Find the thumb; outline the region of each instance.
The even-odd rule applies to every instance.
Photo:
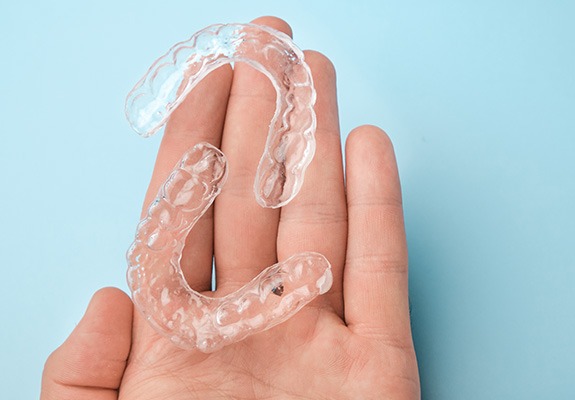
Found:
[[[87,399],[94,400],[116,400],[130,350],[131,342],[132,316],[133,307],[130,299],[124,292],[115,288],[104,288],[95,293],[83,318],[65,342],[49,356],[44,369],[42,383],[41,400]]]

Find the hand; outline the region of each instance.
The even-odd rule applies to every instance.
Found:
[[[138,312],[133,312],[130,298],[116,288],[102,289],[94,296],[83,319],[64,344],[51,355],[45,366],[41,399],[139,400],[156,399],[383,399],[419,399],[419,383],[417,365],[411,337],[408,306],[407,255],[399,181],[392,145],[383,131],[370,125],[351,131],[346,143],[346,180],[344,184],[334,70],[327,57],[309,50],[305,55],[314,77],[317,93],[317,153],[307,173],[302,191],[282,210],[263,209],[256,203],[252,190],[255,172],[275,105],[275,92],[266,77],[245,65],[220,68],[201,82],[172,116],[165,133],[146,200],[148,205],[184,150],[203,140],[220,147],[229,159],[228,181],[213,206],[189,234],[182,261],[183,272],[194,290],[210,291],[212,256],[216,257],[217,297],[240,288],[264,268],[303,250],[323,253],[332,263],[334,282],[330,291],[312,302],[287,322],[211,354],[180,350],[152,330]],[[254,20],[291,34],[291,28],[282,20],[269,17]]]

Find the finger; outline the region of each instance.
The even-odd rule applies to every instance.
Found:
[[[200,142],[208,142],[219,148],[220,144],[232,76],[231,68],[227,65],[219,68],[211,73],[196,86],[173,113],[168,121],[158,154],[151,182],[146,197],[145,206],[147,207],[155,197],[159,189],[185,151]],[[211,280],[213,249],[213,208],[210,208],[206,213],[196,224],[187,238],[181,261],[181,267],[188,282],[193,289],[200,291],[210,290]]]
[[[409,324],[407,250],[404,226],[400,185],[394,153],[390,140],[378,127],[364,126],[355,130],[349,135],[346,145],[346,172],[348,212],[348,242],[346,263],[344,273],[344,291],[345,319],[349,328],[356,334],[391,341],[397,344],[410,343],[411,337]]]
[[[279,210],[275,209],[262,208],[255,200],[253,188],[257,167],[263,151],[270,122],[276,108],[276,93],[269,79],[245,63],[235,63],[233,79],[221,147],[228,160],[229,169],[227,181],[215,204],[215,251],[217,286],[227,292],[234,290],[248,282],[262,270],[276,262],[276,244]],[[291,30],[288,24],[282,20],[272,17],[261,17],[252,22],[256,24],[267,25],[290,35]]]
[[[278,236],[278,259],[284,259],[298,252],[313,251],[321,253],[331,262],[334,279],[331,290],[324,297],[342,318],[343,316],[342,279],[347,235],[347,217],[337,103],[335,70],[329,59],[317,52],[305,51],[305,59],[311,69],[317,94],[315,109],[317,118],[316,141],[316,154],[306,173],[305,180],[300,193],[287,205],[282,208]]]
[[[93,297],[83,318],[65,342],[47,360],[43,374],[41,400],[69,399],[110,400],[118,398],[118,391],[126,365],[131,343],[132,303],[126,294],[115,288],[106,288],[97,292]]]

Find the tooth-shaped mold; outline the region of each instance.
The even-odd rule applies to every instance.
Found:
[[[331,266],[322,254],[311,252],[299,253],[266,269],[239,290],[221,298],[206,297],[190,288],[183,275],[180,262],[186,236],[221,191],[227,175],[225,156],[220,150],[207,143],[200,143],[186,152],[161,188],[156,198],[149,207],[146,217],[138,224],[135,240],[128,251],[128,282],[135,305],[157,331],[182,348],[211,352],[253,334],[270,328],[288,319],[317,296],[328,291],[332,284]],[[194,35],[189,40],[177,44],[153,64],[148,72],[129,94],[126,103],[126,115],[133,128],[144,137],[150,136],[164,125],[171,114],[187,95],[207,74],[225,63],[245,62],[265,74],[276,89],[276,110],[271,122],[264,153],[260,161],[254,185],[256,200],[264,207],[280,207],[288,203],[298,192],[303,182],[305,171],[315,153],[315,92],[310,71],[301,52],[287,35],[266,27],[250,24],[212,25]]]
[[[297,48],[289,36],[270,28],[252,24],[220,24],[210,26],[194,34],[189,40],[178,43],[152,65],[147,73],[130,92],[126,100],[126,115],[133,128],[141,135],[147,137],[159,130],[166,122],[171,114],[189,93],[207,74],[226,63],[245,62],[268,77],[276,90],[276,109],[270,124],[266,145],[258,167],[254,184],[254,193],[259,204],[265,207],[277,208],[287,204],[299,191],[303,183],[305,172],[315,153],[315,137],[316,119],[314,109],[316,94],[311,73],[301,50]]]

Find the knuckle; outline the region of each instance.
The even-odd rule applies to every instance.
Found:
[[[373,208],[374,213],[382,207],[388,208],[390,212],[397,212],[402,215],[402,208],[403,206],[401,197],[389,194],[383,195],[370,195],[366,194],[356,195],[350,193],[347,200],[349,209],[358,208],[366,209]]]
[[[346,263],[346,267],[362,274],[379,274],[383,273],[390,274],[388,273],[397,274],[406,274],[408,269],[406,256],[402,255],[399,257],[392,257],[389,255],[382,253],[374,253],[370,254],[365,254],[348,256]]]

